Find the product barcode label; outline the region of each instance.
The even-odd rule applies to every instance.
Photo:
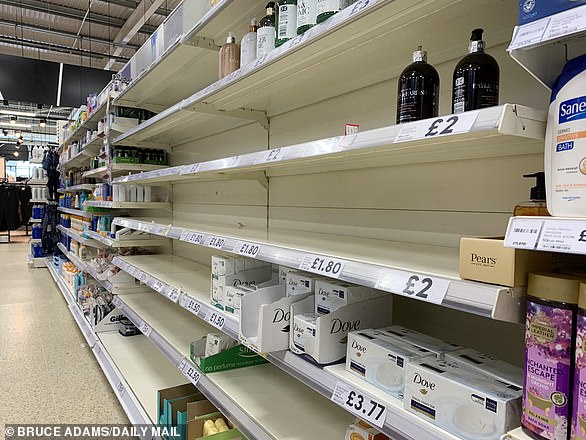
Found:
[[[539,238],[541,229],[544,221],[532,219],[518,218],[511,218],[509,227],[506,235],[505,242],[505,247],[512,247],[522,249],[535,249]]]
[[[519,26],[517,27],[511,43],[508,49],[512,50],[538,43],[543,40],[544,35],[549,25],[550,18]]]
[[[534,234],[538,232],[539,231],[538,229],[522,228],[515,228],[512,230],[516,233],[523,233]]]

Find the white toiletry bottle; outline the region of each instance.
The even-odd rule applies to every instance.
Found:
[[[276,32],[275,27],[275,3],[271,1],[267,4],[266,9],[267,15],[260,20],[257,32],[257,59],[271,52],[275,47]]]
[[[248,32],[242,39],[241,44],[241,48],[240,65],[241,67],[245,65],[250,63],[256,59],[257,47],[257,22],[255,18],[251,19],[251,20]]]

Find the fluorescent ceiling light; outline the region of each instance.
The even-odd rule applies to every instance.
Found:
[[[8,123],[0,123],[0,126],[11,128],[17,127],[22,128],[30,128],[31,126],[31,124],[16,123],[12,124]]]
[[[11,115],[22,116],[35,117],[36,115],[36,113],[32,112],[28,112],[9,110],[1,110],[0,108],[0,114]]]

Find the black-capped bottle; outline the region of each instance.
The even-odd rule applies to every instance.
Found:
[[[276,32],[275,29],[275,3],[271,1],[266,6],[266,13],[267,15],[260,20],[257,30],[257,59],[265,55],[272,51],[275,47]]]
[[[398,87],[397,110],[397,116],[396,120],[397,124],[415,121],[423,119],[435,117],[438,115],[439,100],[439,74],[433,66],[427,63],[427,52],[423,51],[420,45],[417,51],[413,52],[413,63],[404,69],[399,78]]]
[[[500,70],[497,61],[491,56],[484,52],[485,48],[485,43],[482,39],[483,29],[474,29],[471,35],[471,39],[469,47],[469,54],[462,59],[457,65],[454,71],[453,82],[452,109],[453,113],[458,113],[495,106],[499,104],[499,82]]]

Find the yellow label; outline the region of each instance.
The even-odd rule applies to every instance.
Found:
[[[551,325],[549,318],[543,315],[535,316],[530,325],[530,334],[535,338],[537,342],[541,343],[552,342],[557,340],[557,328]]]
[[[527,408],[523,410],[527,415],[531,417],[549,425],[553,426],[557,425],[557,421],[553,418],[549,418],[542,415],[536,413],[530,409]]]

